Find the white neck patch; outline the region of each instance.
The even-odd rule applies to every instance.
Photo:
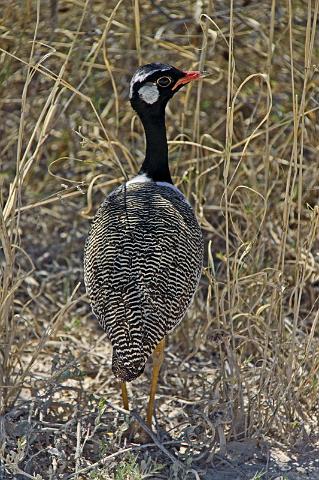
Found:
[[[150,82],[149,82],[144,85],[138,90],[138,93],[141,99],[145,101],[146,103],[151,104],[155,103],[158,100],[159,96],[159,91],[157,87],[157,86]]]
[[[130,180],[126,182],[126,186],[133,184],[140,183],[144,183],[151,182],[151,180],[147,175],[145,172],[134,177]]]

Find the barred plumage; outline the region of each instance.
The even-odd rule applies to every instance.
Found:
[[[145,131],[146,145],[145,159],[137,176],[112,192],[100,207],[92,224],[86,244],[84,257],[85,284],[90,298],[93,311],[110,338],[113,348],[112,370],[121,380],[121,390],[124,409],[129,410],[129,405],[126,381],[131,381],[143,372],[147,358],[153,351],[153,371],[146,419],[148,426],[152,427],[156,390],[161,366],[164,356],[165,336],[179,324],[185,314],[195,292],[201,273],[203,257],[203,242],[200,228],[191,207],[182,194],[173,184],[168,163],[168,150],[165,121],[165,109],[168,101],[186,84],[203,76],[200,71],[183,71],[166,64],[154,63],[138,68],[131,81],[130,88],[130,102],[142,122]],[[128,437],[135,436],[139,429],[133,425],[128,431]],[[143,429],[141,441],[149,441]]]
[[[92,224],[86,244],[84,265],[86,286],[91,302],[93,311],[110,338],[113,348],[113,357],[112,368],[115,375],[125,381],[131,381],[142,373],[147,359],[155,347],[163,337],[177,326],[182,319],[192,299],[200,277],[203,258],[203,244],[201,231],[192,209],[180,191],[172,185],[151,181],[133,183],[129,182],[111,193],[100,207]]]

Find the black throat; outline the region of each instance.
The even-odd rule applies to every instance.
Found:
[[[145,159],[140,169],[139,174],[144,173],[154,181],[159,181],[173,183],[171,177],[168,162],[168,148],[166,135],[165,114],[165,105],[156,112],[152,113],[148,111],[141,113],[140,117],[144,127],[146,139],[146,152]]]

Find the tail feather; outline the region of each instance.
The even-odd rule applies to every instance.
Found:
[[[128,382],[132,381],[138,377],[143,373],[146,363],[146,359],[143,352],[139,356],[136,352],[133,359],[131,354],[128,351],[126,355],[122,351],[120,356],[115,349],[113,349],[112,364],[112,370],[115,376],[122,381]]]

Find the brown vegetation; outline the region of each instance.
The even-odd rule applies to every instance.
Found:
[[[253,469],[242,473],[246,462],[252,458],[269,479],[275,450],[289,448],[289,460],[318,449],[319,291],[318,181],[319,93],[318,0],[287,2],[244,0],[232,3],[187,0],[178,2],[142,1],[63,0],[0,2],[0,110],[1,186],[0,209],[1,234],[0,387],[0,479],[68,479],[213,478],[220,465],[229,469],[215,478],[248,478]],[[90,219],[107,192],[136,172],[144,154],[143,130],[128,102],[129,79],[138,64],[160,60],[187,69],[206,69],[212,73],[202,82],[188,86],[169,106],[167,120],[172,174],[176,183],[194,205],[206,239],[206,261],[202,281],[191,310],[179,329],[170,337],[158,393],[158,423],[167,433],[148,446],[123,445],[121,436],[129,420],[121,408],[119,388],[110,371],[110,346],[91,314],[82,279],[82,252]],[[130,397],[143,418],[149,384],[149,370],[130,387]],[[242,445],[246,456],[239,461],[231,449]],[[313,478],[308,460],[308,478]]]

